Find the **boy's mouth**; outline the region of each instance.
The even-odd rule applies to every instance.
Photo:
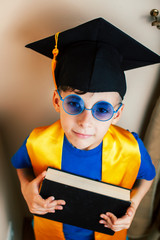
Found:
[[[74,133],[77,137],[85,139],[93,136],[92,134],[81,133],[79,132],[73,131]]]

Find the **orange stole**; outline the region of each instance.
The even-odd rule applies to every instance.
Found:
[[[102,163],[102,181],[106,182],[127,188],[131,189],[136,179],[138,172],[140,164],[140,157],[139,148],[138,144],[133,135],[129,132],[119,127],[111,125],[103,140]],[[61,169],[62,150],[64,133],[59,120],[57,122],[47,127],[43,127],[34,129],[28,138],[26,146],[29,154],[35,175],[37,176],[49,166],[59,169]],[[63,224],[58,222],[38,217],[34,217],[34,228],[36,240],[50,240],[48,239],[64,240],[65,238],[63,232]],[[123,230],[115,233],[114,236],[111,236],[100,233],[95,232],[95,240],[101,240],[99,239],[110,240],[126,240],[126,230]]]

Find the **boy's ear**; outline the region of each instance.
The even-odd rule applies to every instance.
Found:
[[[60,112],[60,99],[58,94],[56,90],[54,90],[52,102],[53,102],[53,105],[56,111],[59,112]]]
[[[120,109],[119,109],[117,113],[116,112],[113,118],[112,124],[116,124],[119,120],[122,114],[124,108],[124,104],[123,104]]]

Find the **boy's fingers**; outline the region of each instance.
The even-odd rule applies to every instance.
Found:
[[[53,208],[54,206],[56,210],[63,209],[59,206],[62,206],[66,204],[67,203],[63,200],[56,200],[52,201],[52,202],[48,204],[48,208]],[[59,207],[60,207],[60,208],[59,209]]]
[[[106,214],[110,219],[113,225],[114,223],[115,225],[116,220],[117,222],[117,217],[113,214],[109,212],[106,213]]]
[[[37,214],[43,215],[50,212],[54,213],[55,212],[54,208],[53,210],[49,210],[40,209],[36,210],[32,213]]]
[[[109,217],[105,214],[101,214],[100,217],[104,220],[100,220],[100,223],[107,225],[109,227],[113,226],[112,225],[112,222],[110,218],[111,217]]]
[[[51,197],[48,197],[45,201],[47,205],[52,204],[55,199],[53,196],[49,196]]]
[[[47,199],[46,200],[44,199],[39,195],[37,195],[35,199],[34,203],[30,208],[30,210],[32,213],[41,214],[41,215],[50,212],[54,213],[56,209],[57,210],[61,210],[63,209],[63,205],[65,205],[65,201],[63,200],[54,200],[53,201],[54,197],[50,197]]]
[[[52,196],[45,200],[46,199],[43,199],[39,194],[36,198],[36,199],[35,203],[41,207],[47,209],[53,208],[53,207],[57,206],[64,205],[66,204],[64,200],[54,200],[54,197]]]
[[[67,203],[63,200],[56,200],[54,201],[56,205],[65,205]]]

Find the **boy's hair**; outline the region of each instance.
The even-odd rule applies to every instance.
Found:
[[[69,86],[59,86],[58,88],[59,92],[64,91],[64,92],[68,91],[72,91],[76,93],[77,94],[82,95],[88,93],[85,91],[78,90]],[[122,101],[122,98],[118,92],[119,98],[119,103],[123,102]]]
[[[86,94],[88,92],[84,91],[78,90],[69,86],[59,86],[58,89],[60,91],[64,91],[64,92],[68,91],[72,91],[80,95],[82,94]]]

